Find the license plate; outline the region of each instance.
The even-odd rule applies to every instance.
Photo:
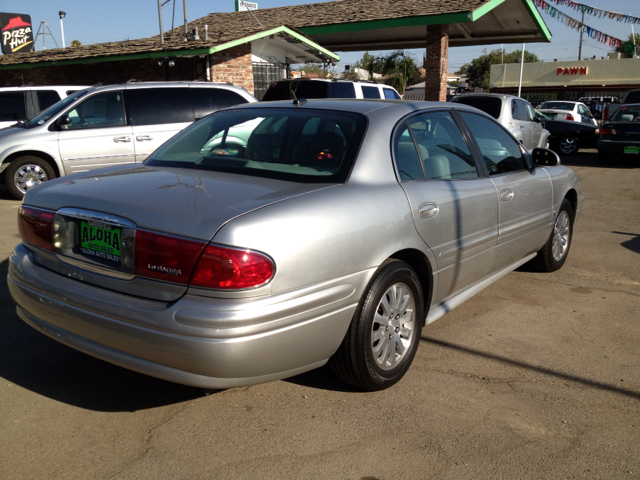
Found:
[[[625,146],[624,149],[624,154],[640,154],[640,146]]]
[[[98,260],[103,260],[120,264],[121,260],[121,229],[110,224],[90,220],[80,222],[80,250],[83,255]]]

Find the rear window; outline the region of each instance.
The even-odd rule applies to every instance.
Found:
[[[384,96],[385,99],[401,99],[401,98],[398,93],[394,90],[387,88],[383,88]]]
[[[636,91],[629,91],[624,101],[624,103],[640,103],[640,90]]]
[[[152,166],[163,166],[222,172],[259,177],[272,178],[301,183],[343,183],[350,172],[367,123],[364,116],[348,112],[321,111],[291,108],[260,108],[222,111],[208,117],[187,128],[159,148],[145,163]]]
[[[363,98],[368,99],[381,99],[378,87],[370,86],[362,86],[361,89],[362,87]]]
[[[542,109],[563,110],[573,111],[575,105],[574,103],[562,102],[557,102],[553,101],[555,102],[545,102],[538,108]]]
[[[460,103],[474,107],[490,115],[497,120],[500,117],[502,104],[502,99],[498,97],[490,97],[468,96],[458,96],[451,100],[453,102]]]
[[[640,122],[640,106],[635,106],[633,107],[622,107],[615,112],[609,121],[611,122],[628,123],[636,123]]]
[[[218,110],[248,102],[242,96],[234,92],[225,89],[217,88],[208,88],[190,87],[190,91],[196,119],[200,119],[209,114]]]
[[[40,90],[36,92],[37,96],[39,105],[39,112],[48,108],[52,105],[56,103],[61,99],[59,94],[54,90]]]
[[[193,122],[195,118],[189,88],[146,88],[144,89],[133,89],[125,91],[125,102],[131,125],[135,126]]]

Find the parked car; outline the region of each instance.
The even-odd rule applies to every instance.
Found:
[[[69,95],[78,91],[90,87],[88,86],[21,86],[17,87],[0,87],[0,129],[8,127],[20,121],[26,121]]]
[[[593,126],[597,126],[597,120],[584,103],[572,101],[547,101],[535,108],[551,119],[573,121]],[[596,111],[596,116],[600,118],[600,113]]]
[[[605,107],[603,117],[603,121],[606,122],[610,118],[612,118],[613,114],[624,105],[632,104],[636,104],[640,103],[640,89],[631,89],[624,95],[620,103],[611,103]]]
[[[0,171],[10,193],[20,200],[29,188],[53,178],[110,165],[142,162],[159,146],[188,125],[216,110],[242,103],[258,102],[245,89],[226,84],[177,82],[145,83],[138,82],[116,85],[94,87],[76,92],[27,121],[0,131]]]
[[[401,97],[393,87],[387,85],[374,83],[375,82],[329,79],[287,79],[272,83],[261,100],[264,101],[286,100],[295,98],[294,97],[308,99],[331,98],[383,99],[401,99]]]
[[[143,164],[114,166],[50,181],[28,191],[18,214],[22,240],[9,259],[8,285],[20,319],[55,340],[118,365],[175,382],[212,389],[254,384],[292,376],[329,363],[338,377],[365,390],[382,390],[398,382],[408,369],[420,342],[421,329],[527,261],[540,271],[556,271],[566,262],[575,222],[584,206],[578,174],[559,164],[558,156],[550,150],[534,149],[531,155],[501,124],[479,110],[461,104],[426,102],[309,100],[251,104],[220,111],[188,127],[153,153]],[[223,138],[240,125],[252,125],[246,149],[221,142],[203,153],[203,146],[221,133]]]
[[[623,156],[636,159],[640,159],[640,103],[636,104],[627,104],[620,107],[606,123],[602,126],[597,144],[599,163],[606,164],[613,158],[619,156]]]
[[[532,106],[526,101],[516,96],[499,94],[468,94],[453,97],[448,101],[473,106],[489,114],[504,126],[530,151],[537,147],[549,147],[549,133],[541,124]]]
[[[559,154],[568,155],[572,155],[578,152],[582,148],[596,148],[597,144],[599,129],[593,125],[563,120],[541,120],[544,126],[550,133],[549,140],[551,148]]]

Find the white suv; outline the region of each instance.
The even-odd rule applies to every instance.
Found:
[[[0,131],[0,173],[10,193],[20,200],[29,188],[53,178],[97,168],[144,161],[160,145],[193,122],[217,110],[243,103],[258,102],[255,98],[242,88],[226,84],[194,82],[165,82],[147,83],[138,82],[116,85],[94,87],[76,92],[31,119]]]
[[[78,91],[90,87],[88,86],[22,86],[18,87],[4,87],[0,88],[0,128],[4,128],[12,125],[20,121],[26,121],[69,95]]]
[[[387,85],[372,82],[328,79],[287,79],[272,83],[261,101],[289,100],[294,98],[292,91],[295,92],[295,96],[300,99],[335,98],[378,99],[402,99],[394,88]]]

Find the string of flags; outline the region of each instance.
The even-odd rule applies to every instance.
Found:
[[[602,18],[607,18],[616,20],[620,22],[635,24],[640,24],[640,18],[601,9],[587,5],[578,3],[571,0],[550,0],[560,6],[567,6],[583,13]]]
[[[533,3],[553,18],[563,23],[573,29],[579,30],[583,29],[584,33],[591,38],[602,43],[608,44],[615,49],[619,49],[622,44],[622,40],[608,35],[577,20],[565,14],[543,0],[533,0]],[[582,5],[570,0],[548,0],[561,4],[572,6],[573,3],[578,7]],[[589,6],[594,10],[599,10]]]

